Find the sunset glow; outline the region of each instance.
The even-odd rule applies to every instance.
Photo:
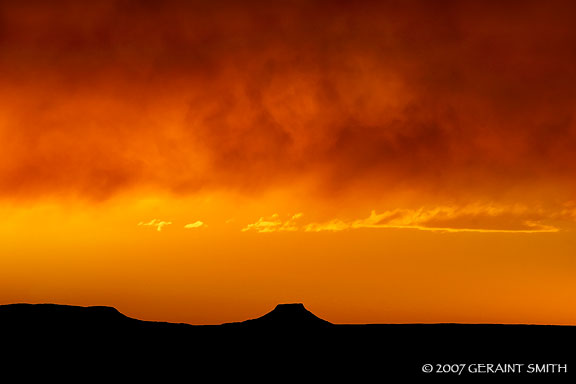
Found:
[[[439,322],[576,324],[576,308],[571,304],[576,293],[576,53],[575,4],[570,1],[251,1],[7,1],[0,2],[0,304],[22,302],[113,306],[126,315],[147,320],[216,324],[260,316],[281,302],[301,302],[316,315],[335,323],[386,323]]]

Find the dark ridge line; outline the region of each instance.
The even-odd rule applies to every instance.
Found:
[[[49,303],[14,303],[0,305],[0,321],[7,315],[11,315],[20,309],[20,316],[25,311],[38,309],[45,312],[38,315],[46,315],[49,310],[59,311],[58,315],[65,316],[73,312],[84,315],[93,314],[103,314],[127,321],[137,322],[141,324],[147,324],[185,326],[197,328],[229,327],[246,326],[286,325],[293,324],[332,327],[378,327],[383,326],[406,327],[422,326],[437,327],[505,327],[572,328],[576,325],[560,324],[501,323],[459,323],[455,322],[421,323],[333,323],[320,318],[307,310],[302,303],[295,303],[279,304],[271,311],[259,317],[237,322],[232,322],[217,324],[194,324],[179,322],[173,322],[149,320],[143,320],[127,316],[114,307],[101,305],[93,306],[83,306]]]

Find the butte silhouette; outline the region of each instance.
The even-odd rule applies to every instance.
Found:
[[[288,379],[344,380],[356,382],[415,379],[429,382],[454,378],[452,373],[424,372],[422,367],[428,363],[435,369],[456,364],[495,363],[521,364],[538,363],[568,364],[568,372],[561,373],[540,373],[538,378],[550,382],[554,379],[573,380],[571,367],[576,367],[576,355],[566,352],[576,344],[576,327],[568,326],[474,324],[373,324],[359,325],[333,324],[316,316],[299,303],[281,304],[263,316],[241,322],[218,325],[196,325],[143,321],[127,317],[112,307],[84,307],[50,304],[13,304],[0,306],[0,332],[4,367],[19,367],[18,372],[42,372],[42,379],[52,377],[55,372],[71,372],[78,369],[96,374],[122,371],[134,377],[150,378],[151,373],[186,378],[208,375],[213,381],[219,379],[247,382],[264,381],[273,382]],[[491,382],[520,379],[524,381],[538,377],[525,372],[510,374],[481,375],[464,372],[466,382],[482,378]],[[63,371],[53,370],[59,366]]]

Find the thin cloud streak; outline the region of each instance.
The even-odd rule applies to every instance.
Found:
[[[161,232],[164,227],[173,223],[169,221],[165,221],[157,219],[152,219],[151,221],[147,222],[140,222],[139,221],[138,226],[149,226],[156,227],[157,231]]]
[[[197,228],[204,227],[206,226],[204,222],[200,221],[196,221],[196,222],[184,225],[184,228],[189,229],[193,229]]]
[[[289,232],[298,231],[300,228],[296,221],[304,215],[302,213],[298,213],[293,215],[287,220],[281,220],[279,214],[274,214],[267,218],[261,217],[255,223],[249,224],[240,231],[244,232],[251,231],[255,231],[260,233],[281,232]]]
[[[477,204],[460,207],[442,206],[433,208],[407,209],[399,209],[386,211],[379,213],[372,211],[369,217],[355,220],[334,219],[323,222],[314,222],[302,224],[296,221],[304,216],[298,213],[287,220],[280,220],[278,213],[267,218],[261,217],[255,223],[249,224],[241,230],[245,232],[252,231],[263,233],[290,231],[319,232],[328,231],[334,232],[359,229],[408,229],[439,232],[516,233],[550,233],[559,232],[561,228],[550,223],[559,221],[574,222],[574,212],[566,210],[556,213],[540,209],[531,209],[522,206],[504,207]]]
[[[473,205],[459,208],[455,207],[437,207],[433,209],[420,209],[416,210],[402,209],[388,211],[378,214],[373,210],[368,218],[350,221],[334,220],[323,223],[310,223],[303,229],[308,232],[333,231],[339,231],[351,229],[372,228],[405,229],[414,229],[426,231],[447,232],[523,233],[558,232],[560,228],[550,225],[544,224],[539,220],[546,219],[546,213],[537,211],[531,211],[524,207],[514,207],[508,208],[489,206]]]

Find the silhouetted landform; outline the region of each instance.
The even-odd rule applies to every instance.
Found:
[[[41,366],[43,374],[81,369],[94,374],[118,368],[133,375],[145,376],[154,373],[164,376],[197,377],[200,373],[210,375],[214,380],[222,379],[245,382],[282,382],[289,378],[298,382],[343,380],[347,382],[401,382],[413,378],[420,382],[515,382],[536,382],[573,381],[576,368],[576,328],[570,326],[461,324],[393,324],[347,325],[333,324],[317,317],[300,304],[283,304],[261,317],[243,322],[218,325],[194,325],[144,321],[127,317],[111,307],[83,307],[48,304],[13,304],[0,306],[0,345],[4,366],[23,365],[33,371]],[[465,364],[465,370],[459,374],[444,372],[446,365]],[[492,363],[492,372],[468,372],[473,363],[483,371]],[[529,372],[529,364],[539,364],[537,368],[545,367],[546,372]],[[507,372],[493,371],[498,364],[509,364]],[[433,373],[423,373],[423,364],[432,364]],[[555,366],[545,364],[567,365],[567,373]],[[514,372],[510,372],[511,364],[523,364]]]
[[[275,309],[259,318],[247,320],[243,322],[235,323],[227,323],[222,326],[260,327],[258,328],[282,328],[286,329],[295,328],[325,327],[333,324],[318,317],[306,309],[302,303],[294,303],[292,304],[280,304],[275,307]]]

